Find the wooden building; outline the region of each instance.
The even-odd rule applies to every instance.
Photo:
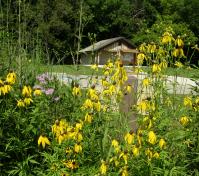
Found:
[[[81,63],[84,64],[91,64],[95,63],[99,65],[102,65],[106,63],[108,59],[113,59],[117,57],[118,57],[122,60],[125,65],[135,65],[136,63],[136,56],[138,52],[133,44],[128,40],[123,37],[117,37],[115,38],[114,38],[103,40],[93,44],[94,45],[89,46],[84,49],[80,50],[81,56]]]

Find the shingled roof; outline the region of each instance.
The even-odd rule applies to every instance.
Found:
[[[79,52],[83,53],[88,52],[97,51],[117,41],[124,41],[129,45],[133,47],[135,47],[130,41],[123,37],[115,37],[117,38],[112,38],[104,40],[102,40],[81,50]]]

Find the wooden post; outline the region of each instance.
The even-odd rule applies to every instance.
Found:
[[[97,62],[98,66],[100,62],[99,56],[100,58],[100,52],[98,52],[97,57]]]
[[[136,114],[131,111],[133,109],[131,109],[133,105],[136,105],[137,101],[137,95],[138,79],[134,76],[130,75],[128,78],[127,82],[126,80],[125,86],[128,85],[132,85],[132,89],[131,93],[127,93],[125,94],[121,103],[119,107],[120,111],[121,112],[128,118],[129,122],[131,128],[135,131],[137,130],[136,118]]]

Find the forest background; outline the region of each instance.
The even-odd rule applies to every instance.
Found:
[[[110,0],[0,0],[0,57],[12,61],[14,57],[25,55],[27,59],[42,58],[44,63],[72,63],[74,57],[78,57],[79,50],[97,41],[109,38],[121,36],[128,38],[137,46],[143,42],[147,42],[152,41],[157,42],[167,26],[172,27],[176,35],[180,35],[187,38],[185,42],[185,47],[198,42],[199,32],[199,0]],[[193,62],[197,64],[196,57]]]

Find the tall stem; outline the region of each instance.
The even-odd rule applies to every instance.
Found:
[[[18,1],[18,7],[19,5],[18,10],[19,10],[18,15],[18,26],[19,24],[18,29],[18,41],[19,51],[18,55],[19,61],[19,80],[20,78],[19,82],[21,87],[22,83],[22,65],[21,50],[21,24],[20,26],[21,22],[21,0]]]
[[[81,0],[80,3],[79,19],[78,33],[78,37],[77,50],[76,65],[76,69],[78,70],[79,55],[80,48],[82,37],[82,23],[83,9],[83,0]]]

